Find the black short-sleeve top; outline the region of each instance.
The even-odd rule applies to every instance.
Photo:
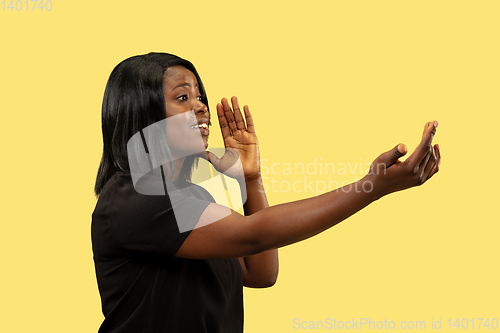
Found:
[[[180,232],[176,220],[169,195],[143,195],[135,190],[130,173],[118,171],[106,184],[101,193],[92,216],[91,236],[97,280],[105,319],[98,332],[207,332],[234,333],[243,331],[243,283],[241,267],[237,259],[192,260],[175,257],[176,253],[191,231]],[[184,197],[176,198],[177,210],[197,220],[209,204],[215,202],[211,195],[202,187],[194,185],[175,193]]]

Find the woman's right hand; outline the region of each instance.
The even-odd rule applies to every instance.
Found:
[[[390,193],[421,185],[434,175],[439,169],[441,158],[439,145],[432,146],[432,140],[436,132],[437,124],[437,120],[426,124],[424,128],[422,139],[419,145],[412,154],[403,162],[399,161],[399,158],[407,154],[407,147],[403,144],[399,144],[391,150],[382,154],[374,160],[370,167],[370,171],[364,178],[373,184],[373,190],[377,196],[379,198]]]

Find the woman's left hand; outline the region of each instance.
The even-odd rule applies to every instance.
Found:
[[[236,153],[238,154],[242,164],[244,176],[247,181],[260,177],[260,161],[258,143],[251,114],[246,104],[243,109],[245,115],[246,123],[240,110],[237,98],[233,96],[231,99],[232,109],[225,97],[217,105],[217,113],[226,151],[224,155],[220,158],[211,153],[207,154],[208,159],[219,172],[226,172],[234,163],[237,158]]]

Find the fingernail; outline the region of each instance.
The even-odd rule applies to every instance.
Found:
[[[436,121],[434,121],[434,127],[437,128],[438,126],[438,122]]]

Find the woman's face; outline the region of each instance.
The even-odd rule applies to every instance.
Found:
[[[197,80],[194,74],[189,70],[182,66],[171,66],[165,72],[163,78],[163,91],[166,104],[167,130],[167,137],[169,145],[174,152],[183,155],[199,152],[202,145],[205,150],[208,146],[208,142],[209,128],[208,130],[209,116],[207,106],[201,102],[201,97]]]

